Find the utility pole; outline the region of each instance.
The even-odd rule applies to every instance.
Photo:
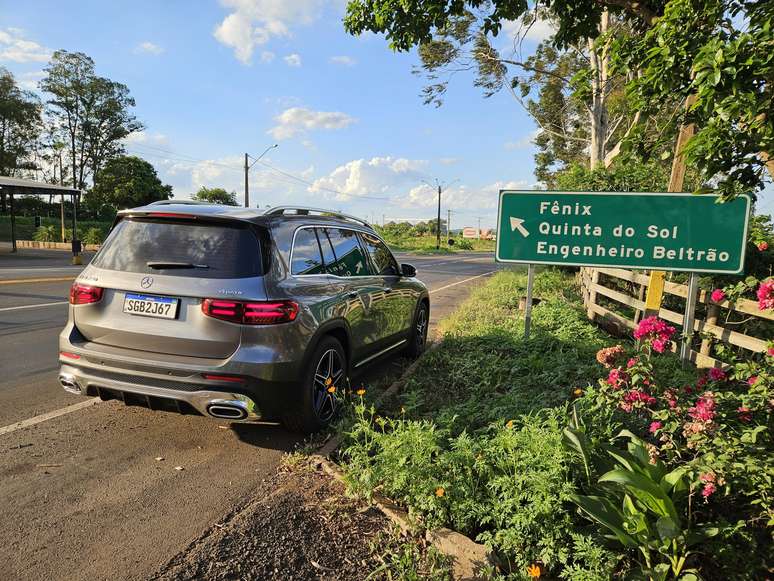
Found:
[[[478,217],[478,222],[477,237],[480,241],[481,237],[481,219],[482,218]]]
[[[437,225],[437,247],[436,245],[437,250],[440,249],[441,227],[440,223],[441,217],[441,197],[442,189],[440,184],[438,184],[438,202]]]
[[[271,149],[278,147],[278,144],[272,144],[265,149],[258,157],[254,159],[252,163],[248,163],[251,156],[247,153],[244,154],[244,206],[248,208],[250,207],[249,200],[249,170]]]
[[[438,201],[437,212],[437,221],[436,225],[437,233],[436,249],[440,249],[441,229],[441,197],[444,186],[447,187],[459,180],[456,179],[451,182],[447,184],[442,185],[442,182],[436,178],[435,181],[435,185],[437,188]],[[433,185],[426,181],[422,180],[427,186],[433,187]]]
[[[447,209],[447,239],[450,239],[451,237],[450,223],[451,217],[451,209]]]

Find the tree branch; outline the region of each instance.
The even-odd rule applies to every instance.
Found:
[[[649,26],[653,26],[654,23],[659,14],[643,3],[636,0],[596,0],[596,3],[604,7],[608,7],[610,6],[622,8],[628,12],[637,16],[645,22]]]

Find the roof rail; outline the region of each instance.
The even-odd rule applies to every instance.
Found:
[[[314,214],[331,216],[345,220],[355,222],[366,226],[370,228],[371,226],[366,220],[347,214],[336,211],[318,208],[294,206],[277,206],[266,210],[263,214],[268,216],[289,214],[291,212],[297,215],[307,215]]]
[[[214,205],[209,202],[197,200],[187,199],[169,199],[165,200],[160,200],[152,202],[148,205],[152,206],[169,205]]]

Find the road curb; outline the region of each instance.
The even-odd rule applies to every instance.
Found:
[[[20,279],[0,280],[0,285],[32,283],[57,282],[72,281],[77,277],[74,275],[72,276],[51,277],[37,278],[26,278]]]
[[[476,581],[488,578],[493,570],[498,569],[498,561],[493,551],[484,545],[477,543],[461,533],[443,527],[436,529],[424,529],[424,538],[441,553],[451,558],[454,579],[461,581]],[[400,529],[402,534],[408,536],[417,536],[422,533],[423,526],[411,518],[409,513],[388,498],[375,493],[371,498],[371,502]],[[313,467],[320,469],[328,475],[346,486],[346,477],[341,467],[330,459],[330,455],[339,447],[343,440],[343,435],[337,434],[326,442],[309,460]],[[402,388],[409,376],[427,354],[438,349],[443,342],[443,338],[433,344],[415,361],[404,370],[400,377],[385,390],[373,404],[378,410],[384,402]]]

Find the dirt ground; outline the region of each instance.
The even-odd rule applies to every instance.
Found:
[[[272,479],[265,482],[247,505],[235,511],[213,526],[150,577],[155,580],[189,580],[198,579],[219,580],[256,579],[361,581],[365,579],[448,579],[448,569],[442,558],[427,549],[423,541],[400,537],[389,519],[373,506],[345,496],[342,484],[305,463],[300,463],[291,468],[285,467]]]

